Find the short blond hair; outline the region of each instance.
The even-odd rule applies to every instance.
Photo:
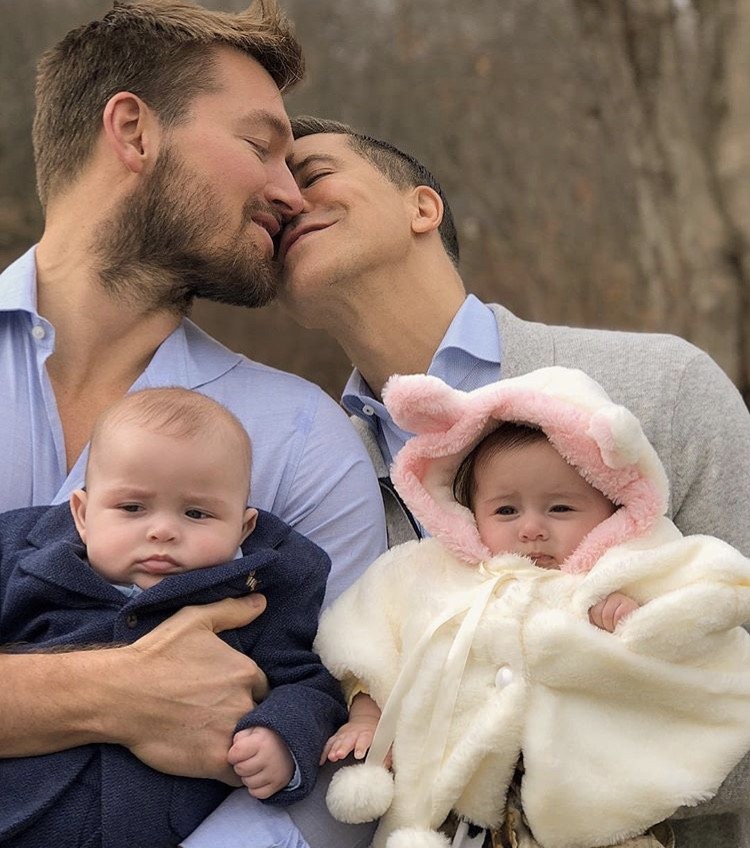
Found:
[[[37,189],[42,206],[46,206],[48,198],[71,183],[89,159],[102,127],[102,114],[107,101],[119,91],[128,91],[142,98],[154,111],[166,127],[185,119],[191,102],[198,94],[215,90],[217,83],[213,68],[217,46],[229,46],[248,54],[266,70],[282,92],[302,78],[305,69],[302,51],[289,22],[273,0],[255,0],[244,13],[209,11],[186,0],[115,0],[112,10],[103,17],[70,31],[62,40],[43,55],[37,67],[36,102],[33,137],[37,176]]]
[[[235,415],[220,403],[198,392],[179,387],[141,389],[129,394],[106,409],[97,421],[92,432],[86,473],[87,477],[92,458],[96,452],[106,445],[107,435],[121,425],[135,425],[159,434],[182,439],[204,435],[208,438],[223,440],[228,450],[237,449],[237,463],[245,463],[248,470],[248,492],[251,472],[252,456],[251,441],[245,429]]]

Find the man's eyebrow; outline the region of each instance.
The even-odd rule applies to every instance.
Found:
[[[335,156],[327,154],[311,154],[300,160],[291,159],[290,166],[292,172],[295,176],[300,172],[304,170],[312,164],[325,164],[335,166],[339,164],[340,160]]]
[[[277,115],[265,110],[251,110],[243,115],[240,120],[241,124],[254,125],[262,124],[269,128],[276,134],[283,137],[291,137],[291,132],[289,124]]]

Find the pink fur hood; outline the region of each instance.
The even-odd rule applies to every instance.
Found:
[[[384,403],[398,426],[415,434],[396,457],[391,472],[393,482],[409,508],[431,535],[439,539],[460,559],[475,564],[493,557],[480,538],[473,515],[453,497],[453,480],[461,462],[473,447],[504,420],[540,426],[559,453],[590,483],[621,508],[590,532],[561,568],[570,573],[589,571],[606,549],[641,536],[667,511],[668,484],[664,468],[636,418],[627,409],[612,402],[601,386],[579,370],[550,366],[513,379],[502,380],[467,393],[453,389],[437,378],[425,375],[393,376],[383,390]]]

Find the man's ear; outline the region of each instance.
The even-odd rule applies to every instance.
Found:
[[[243,522],[243,526],[242,535],[240,540],[240,544],[254,531],[257,522],[258,514],[257,509],[251,508],[248,507],[245,511]]]
[[[437,229],[442,221],[443,211],[443,203],[438,193],[428,186],[417,186],[412,192],[413,213],[412,222],[412,232],[417,233],[427,233]]]
[[[110,148],[123,165],[133,173],[141,173],[148,158],[154,159],[157,153],[159,124],[154,113],[141,98],[129,92],[118,92],[107,102],[103,114],[103,126],[105,138]]]
[[[78,489],[72,492],[69,502],[72,515],[76,528],[82,541],[86,544],[86,528],[85,519],[87,503],[87,492],[82,489]]]

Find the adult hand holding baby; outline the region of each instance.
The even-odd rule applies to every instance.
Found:
[[[186,776],[214,778],[231,785],[240,785],[239,779],[227,762],[227,753],[237,721],[268,694],[268,683],[265,675],[255,662],[227,645],[215,634],[248,624],[264,611],[267,602],[262,595],[255,594],[240,598],[229,598],[209,605],[185,607],[130,646],[113,650],[124,657],[106,690],[112,693],[111,715],[120,732],[103,734],[105,739],[116,738],[145,763],[162,772]]]

